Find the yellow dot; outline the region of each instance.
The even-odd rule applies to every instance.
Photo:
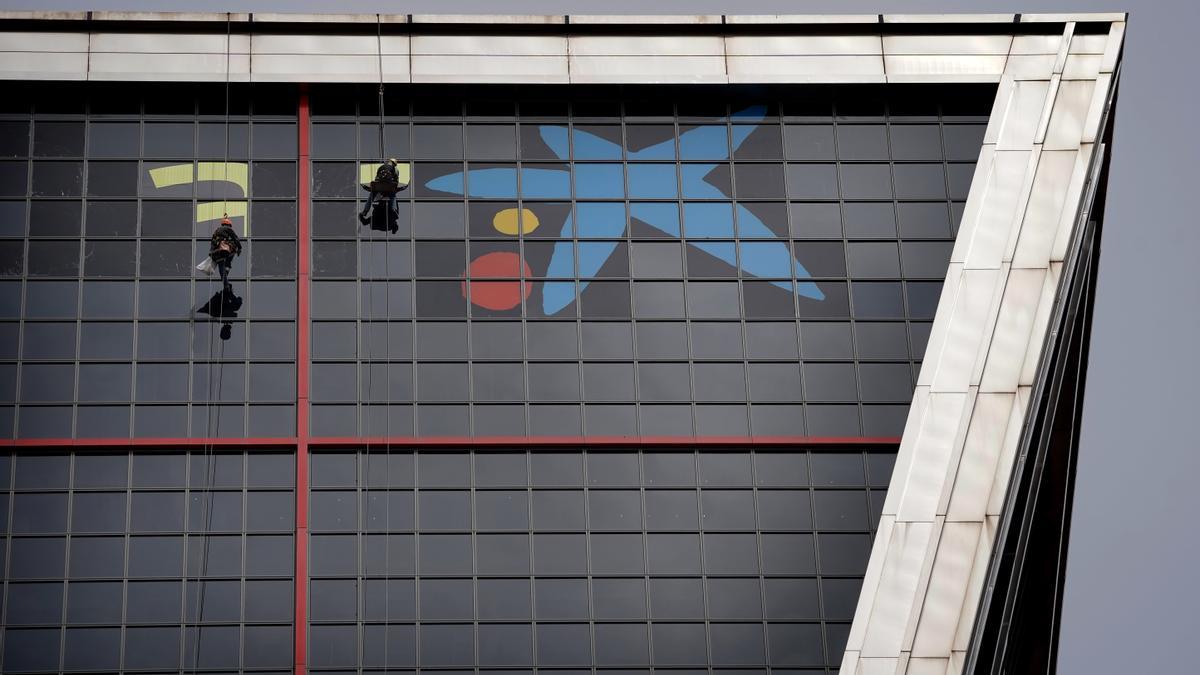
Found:
[[[508,208],[497,212],[493,219],[493,227],[498,231],[506,235],[515,236],[522,233],[527,234],[537,229],[540,223],[536,215],[529,209]]]

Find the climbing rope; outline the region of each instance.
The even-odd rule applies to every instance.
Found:
[[[214,495],[216,471],[214,435],[218,432],[221,406],[217,404],[215,416],[213,412],[213,400],[220,397],[223,388],[224,342],[223,338],[217,350],[217,359],[213,361],[215,324],[210,319],[208,332],[209,362],[207,370],[206,435],[202,455],[206,472],[205,493],[205,521],[202,539],[201,564],[196,584],[197,608],[195,634],[195,642],[192,646],[193,657],[192,672],[196,673],[199,665],[202,625],[207,586],[207,576],[214,505]],[[228,217],[228,169],[230,154],[230,88],[231,32],[232,15],[227,12],[225,51],[224,114],[224,160],[222,166],[222,202],[225,213],[223,220]],[[225,289],[222,284],[218,312],[221,318],[225,318]],[[215,196],[215,186],[210,184],[210,202]],[[213,281],[210,277],[209,284],[210,289]]]
[[[383,579],[384,612],[383,645],[385,671],[389,663],[387,625],[390,618],[389,594],[390,550],[388,539],[390,535],[390,417],[392,405],[390,385],[390,265],[387,239],[384,235],[382,242],[385,326],[384,354],[385,372],[384,386],[387,390],[383,412],[385,418],[384,441],[384,526],[382,532],[384,554]],[[372,506],[370,494],[372,477],[371,466],[372,413],[375,396],[373,387],[376,343],[374,330],[375,316],[374,306],[375,284],[379,282],[377,274],[372,274],[368,287],[368,304],[366,374],[366,411],[364,463],[364,502],[369,516]],[[381,162],[387,161],[386,153],[384,85],[382,53],[382,16],[377,14],[377,51],[379,71],[378,96],[378,146]],[[379,241],[376,235],[375,208],[372,202],[368,240],[369,260],[376,254]],[[365,634],[365,630],[360,633],[360,653],[364,653]],[[360,560],[365,561],[362,548],[365,537],[360,539]],[[385,209],[385,229],[390,208],[390,204]],[[364,340],[360,339],[355,349],[360,349]],[[365,595],[366,581],[365,575],[362,590]],[[366,595],[359,607],[365,607]],[[360,395],[360,409],[364,408]],[[367,519],[368,531],[371,523]]]

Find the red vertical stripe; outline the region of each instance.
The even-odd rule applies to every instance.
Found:
[[[304,675],[307,671],[307,594],[308,572],[307,558],[308,472],[310,337],[309,303],[310,247],[310,197],[309,193],[310,117],[308,89],[306,85],[301,85],[299,95],[298,144],[298,220],[297,255],[298,259],[297,296],[297,414],[295,539],[294,620],[294,671],[296,675]]]

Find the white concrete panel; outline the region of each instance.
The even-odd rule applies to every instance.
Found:
[[[1036,309],[1042,300],[1043,282],[1046,274],[1044,269],[1016,269],[1010,270],[1000,307],[999,316],[987,356],[987,360],[980,386],[980,392],[1014,392],[1018,384],[1023,358],[1031,343],[1037,337],[1032,335],[1033,322]]]
[[[790,83],[885,82],[885,77],[882,56],[857,56],[730,56],[727,60],[730,83]]]
[[[1005,74],[1017,80],[1049,80],[1052,74],[1055,63],[1055,54],[1045,54],[1010,55],[1006,61]]]
[[[85,80],[87,76],[88,57],[85,53],[8,52],[0,54],[0,79],[9,80]]]
[[[978,206],[968,214],[965,208],[959,234],[951,260],[961,260],[967,269],[998,269],[1002,261],[1020,201],[1022,187],[1026,181],[1027,174],[1032,171],[1031,162],[1031,151],[998,151],[992,154],[990,166],[984,167],[983,185],[975,185],[981,189]]]
[[[1039,163],[1042,150],[1040,145],[1035,145],[1030,153],[1028,163],[1023,173],[1022,181],[1017,193],[1017,203],[1013,213],[1013,220],[1010,224],[1008,236],[1002,254],[1002,263],[1011,267],[1011,262],[1014,256],[1020,232],[1020,225],[1033,189],[1036,177],[1036,169]]]
[[[921,386],[930,387],[938,369],[939,360],[947,338],[950,314],[956,302],[961,289],[963,269],[962,263],[952,260],[948,266],[938,304],[939,311],[943,307],[942,316],[935,315],[917,384]],[[901,450],[905,449],[903,440]]]
[[[1088,166],[1095,148],[1094,144],[1087,143],[1080,146],[1080,150],[1077,154],[1064,200],[1064,207],[1061,212],[1050,252],[1050,262],[1062,262],[1065,258],[1067,248],[1078,217],[1078,208],[1084,184],[1088,177]]]
[[[1083,123],[1082,143],[1089,144],[1098,141],[1101,132],[1100,123],[1105,107],[1108,102],[1107,93],[1111,86],[1112,74],[1103,73],[1098,76],[1094,93]]]
[[[376,14],[312,14],[290,13],[267,13],[255,12],[252,17],[256,23],[339,23],[372,24],[379,22],[380,16]],[[400,18],[403,22],[407,22],[407,15],[383,15],[385,24],[388,18]]]
[[[1103,34],[1075,34],[1070,41],[1069,54],[1094,54],[1099,55],[1104,53],[1109,35]]]
[[[1058,52],[1061,35],[1017,35],[1013,39],[1010,55],[1043,55],[1048,54],[1053,55]]]
[[[950,669],[949,658],[919,658],[915,656],[908,661],[908,665],[904,675],[951,675],[952,671]]]
[[[1012,76],[1003,73],[997,87],[992,107],[989,113],[989,121],[986,127],[983,142],[985,150],[989,147],[993,149],[999,138],[1002,126],[1001,121],[1004,117],[1016,94],[1016,82]]]
[[[912,464],[914,452],[920,429],[930,404],[930,393],[928,385],[920,384],[914,388],[913,399],[906,420],[905,429],[893,468],[893,476],[889,483],[894,486],[902,485],[902,477],[907,475]],[[886,496],[881,514],[894,517],[898,514],[903,489],[896,489],[895,491],[889,490]]]
[[[70,11],[44,11],[6,10],[0,12],[0,18],[10,20],[39,20],[80,21],[87,20],[88,16],[88,12],[78,11],[74,12]]]
[[[500,25],[519,24],[549,25],[566,23],[566,15],[512,15],[502,14],[498,15],[478,14],[463,15],[443,14],[419,14],[412,17],[412,23],[417,24],[495,24]]]
[[[1013,257],[1013,268],[1044,268],[1049,264],[1051,251],[1066,201],[1072,175],[1078,155],[1078,151],[1045,151],[1040,154],[1034,180],[1034,187],[1031,192],[1021,225],[1020,233]]]
[[[571,15],[567,18],[570,24],[682,24],[686,25],[709,24],[722,24],[722,15],[681,15]]]
[[[870,615],[875,599],[887,552],[890,546],[895,524],[895,516],[884,514],[880,519],[872,545],[872,550],[865,573],[861,591],[856,606],[855,615],[865,617]],[[866,622],[854,622],[848,635],[846,651],[859,653],[862,647]]]
[[[725,38],[726,53],[731,56],[754,56],[831,55],[846,56],[855,55],[878,55],[882,53],[881,39],[876,36],[777,36],[730,36]]]
[[[885,35],[882,39],[884,54],[889,55],[944,55],[948,56],[983,55],[1007,55],[1013,38],[1009,35]]]
[[[937,24],[954,23],[1012,23],[1015,19],[1015,14],[1007,13],[978,14],[974,13],[960,13],[956,14],[884,14],[883,23],[933,23]]]
[[[969,429],[969,424],[974,413],[978,392],[978,388],[973,386],[968,390],[966,401],[961,412],[950,453],[945,462],[945,475],[942,481],[936,503],[934,513],[936,517],[945,518],[948,512],[952,494],[959,466],[961,462]],[[910,630],[915,634],[916,622],[910,626]]]
[[[133,21],[150,22],[222,22],[230,21],[243,23],[249,20],[250,15],[246,13],[202,12],[155,12],[133,11],[93,11],[91,18],[97,22],[129,22]]]
[[[384,56],[393,55],[399,55],[407,58],[410,53],[410,40],[409,36],[403,35],[384,35],[377,43],[375,47],[377,55],[380,50]]]
[[[87,33],[59,32],[1,32],[0,37],[0,52],[57,52],[61,53],[76,52],[87,52],[89,47],[88,37]]]
[[[992,484],[987,491],[986,513],[985,518],[998,517],[1002,511],[1015,459],[1020,443],[1023,431],[1023,425],[1031,394],[1031,386],[1018,387],[1010,413],[1009,422],[1004,431]]]
[[[253,56],[252,81],[297,82],[377,82],[379,78],[379,55],[354,55],[268,54]],[[403,74],[407,79],[407,68]],[[385,70],[389,69],[385,62]]]
[[[1111,26],[1105,50],[1103,54],[1100,72],[1105,73],[1110,73],[1114,72],[1118,57],[1121,51],[1126,25],[1124,22],[1117,22]]]
[[[993,300],[1000,269],[963,269],[952,308],[941,308],[949,311],[946,322],[944,343],[939,353],[934,355],[938,364],[931,383],[931,392],[965,392],[970,384],[971,376],[990,322],[988,317],[994,313]]]
[[[1084,121],[1096,87],[1095,81],[1083,80],[1065,80],[1060,83],[1049,122],[1043,147],[1048,150],[1077,149],[1082,139]]]
[[[382,58],[383,76],[384,83],[406,83],[411,81],[411,71],[410,60],[407,55],[390,55],[384,54]]]
[[[245,54],[227,56],[223,54],[157,54],[150,58],[145,54],[125,53],[104,53],[91,55],[89,76],[90,80],[113,81],[129,80],[136,81],[157,81],[164,80],[222,82],[226,79],[227,69],[230,81],[247,82],[251,58]]]
[[[665,56],[724,56],[724,40],[718,36],[570,36],[569,41],[569,48],[571,56],[635,56],[642,55]]]
[[[902,657],[898,658],[882,657],[884,658],[859,658],[855,666],[855,670],[846,674],[848,675],[902,675],[906,659]]]
[[[1061,63],[1055,66],[1055,74],[1052,75],[1049,85],[1048,93],[1034,136],[1034,143],[1041,145],[1044,141],[1053,109],[1054,102],[1061,80]]]
[[[1048,273],[1045,278],[1040,301],[1035,312],[1029,346],[1025,356],[1022,361],[1020,385],[1031,386],[1035,380],[1037,367],[1042,355],[1043,340],[1048,327],[1063,263],[1057,262],[1051,262]]]
[[[1026,149],[1033,145],[1036,130],[1049,89],[1049,81],[1015,81],[1012,94],[998,118],[989,123],[989,128],[994,124],[998,124],[996,137],[997,149],[1003,150],[1012,149]]]
[[[412,82],[420,83],[566,83],[570,81],[567,56],[449,56],[445,55],[431,56],[413,55],[412,60]]]
[[[860,24],[865,23],[874,24],[879,22],[879,15],[875,14],[828,15],[823,14],[810,14],[806,15],[725,15],[725,24]]]
[[[1083,22],[1125,21],[1128,14],[1117,12],[1104,13],[1100,12],[1096,13],[1077,12],[1073,13],[1040,13],[1022,14],[1020,20],[1024,23],[1057,23],[1070,21]]]
[[[484,55],[507,56],[560,56],[564,58],[564,66],[567,53],[567,38],[559,36],[497,36],[475,35],[416,35],[411,38],[411,52],[413,56],[436,55],[460,55],[469,56]]]
[[[1081,79],[1095,79],[1099,73],[1102,59],[1102,55],[1084,54],[1078,55],[1069,55],[1066,60],[1062,75],[1064,80]]]
[[[891,80],[906,76],[915,81],[935,80],[940,81],[950,81],[953,77],[960,81],[998,81],[1000,76],[1004,72],[1007,56],[1003,55],[885,55],[884,60],[886,72]]]
[[[999,74],[970,73],[944,74],[931,73],[927,74],[889,74],[886,78],[887,83],[900,84],[942,84],[965,83],[997,83],[1003,76]]]
[[[975,599],[980,597],[987,577],[987,571],[997,531],[997,517],[988,517],[983,520],[973,559],[971,572],[967,583],[966,598]],[[969,601],[964,603],[954,635],[951,656],[952,674],[961,673],[966,649],[968,645],[978,607],[978,601]]]
[[[1069,47],[1076,25],[1074,22],[1067,22],[1064,27],[1063,33],[1060,39],[1058,53],[1057,51],[1054,72],[1061,74],[1064,64],[1069,52]]]
[[[571,82],[580,84],[607,83],[727,83],[724,56],[571,56],[569,62]]]
[[[896,518],[898,522],[931,522],[937,515],[938,505],[950,471],[950,459],[955,455],[955,447],[961,436],[964,409],[969,405],[968,395],[964,393],[931,393],[926,411],[917,430],[916,442],[911,451],[911,460],[905,468],[901,484],[893,480],[889,492],[896,489],[898,496],[895,502],[898,506]]]
[[[166,54],[195,53],[199,54],[214,53],[223,55],[227,52],[244,54],[249,53],[250,39],[248,35],[202,34],[103,33],[92,34],[91,53],[141,53]]]
[[[988,393],[982,392],[977,395],[955,476],[946,516],[947,523],[980,521],[984,517],[1003,443],[1004,435],[1010,420],[1015,393]]]
[[[296,35],[254,34],[252,42],[252,51],[255,56],[276,54],[313,56],[330,55],[368,55],[377,56],[380,45],[376,35]]]
[[[901,650],[904,630],[912,613],[918,587],[921,582],[921,570],[927,558],[935,525],[930,522],[897,522],[893,527],[878,585],[875,591],[873,603],[861,650],[861,657],[895,657]]]

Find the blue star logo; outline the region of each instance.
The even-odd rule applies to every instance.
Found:
[[[573,164],[576,199],[677,198],[681,189],[684,199],[729,200],[733,198],[703,179],[720,164],[714,163],[681,163],[678,183],[674,164],[627,164],[628,190],[623,172],[620,145],[587,132],[558,125],[540,125],[539,136],[560,160],[570,160],[570,134],[574,135],[575,159],[612,159],[615,163]],[[794,259],[787,245],[744,205],[725,202],[685,202],[683,215],[688,228],[686,243],[755,277],[798,279],[794,289],[791,280],[777,280],[770,283],[818,301],[825,297],[802,265]],[[519,179],[522,198],[571,200],[572,171],[522,166],[519,173],[516,168],[486,168],[448,174],[426,181],[427,188],[474,198],[516,199]],[[566,215],[546,272],[546,277],[574,277],[576,261],[573,251],[572,232],[580,239],[611,239],[623,236],[627,225],[623,203],[577,202],[574,212]],[[724,125],[701,126],[659,143],[626,154],[629,160],[675,160],[675,140],[679,142],[679,157],[724,162],[758,126],[754,124],[733,124],[731,145]],[[632,202],[630,215],[671,237],[682,238],[676,203]],[[580,246],[578,260],[581,292],[615,251],[617,241],[599,241]],[[545,315],[555,314],[575,301],[574,281],[548,281],[543,284],[542,302]],[[753,106],[734,114],[741,121],[760,122],[765,116],[764,106]],[[735,209],[740,238],[761,240],[743,243],[740,263],[732,241],[704,241],[733,239]]]

